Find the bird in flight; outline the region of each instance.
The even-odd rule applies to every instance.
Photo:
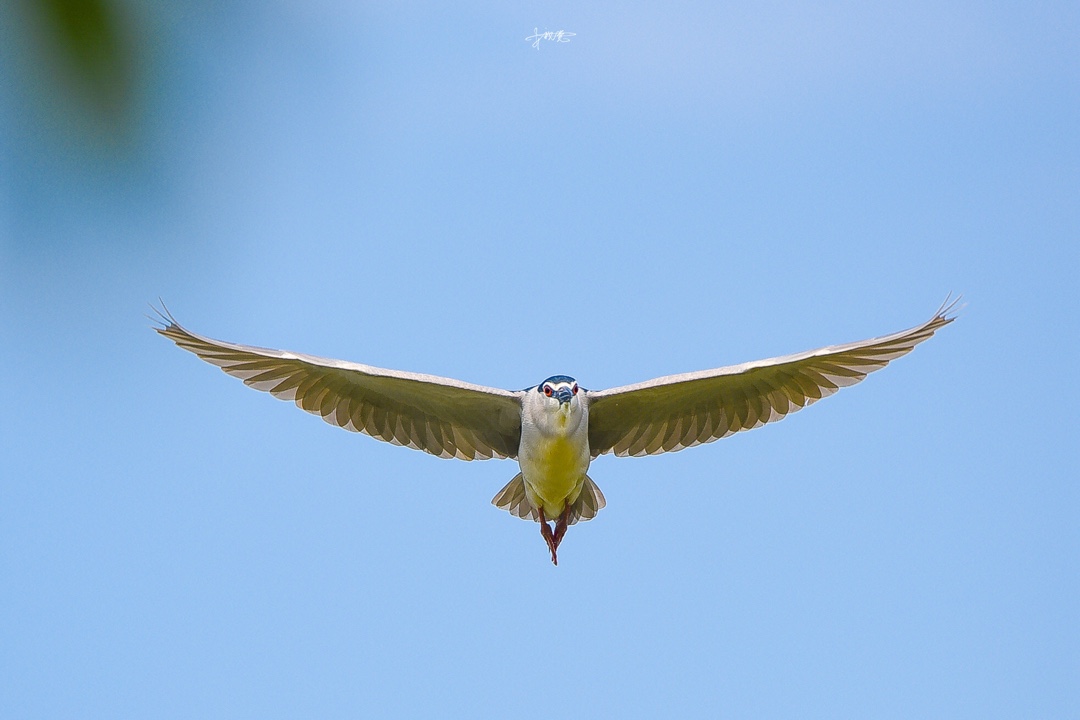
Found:
[[[493,504],[517,517],[538,522],[554,564],[558,562],[557,552],[569,525],[592,519],[606,504],[603,493],[587,473],[591,460],[604,453],[635,457],[675,451],[714,441],[782,418],[860,380],[926,340],[952,320],[957,301],[947,301],[930,319],[917,327],[882,337],[744,364],[662,377],[636,384],[598,391],[583,389],[573,377],[557,374],[526,390],[512,391],[471,384],[458,380],[215,340],[188,331],[162,306],[157,332],[255,389],[265,391],[345,429],[442,457],[466,460],[508,458],[518,460],[519,472],[494,496]]]

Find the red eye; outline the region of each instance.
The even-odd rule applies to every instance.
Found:
[[[551,386],[545,385],[543,390],[545,395],[550,398],[553,394],[553,390]]]
[[[572,387],[572,392],[575,396],[577,394],[579,389],[577,384],[575,383]]]

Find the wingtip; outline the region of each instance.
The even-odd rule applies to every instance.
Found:
[[[148,302],[148,306],[154,315],[144,314],[154,325],[150,326],[157,332],[162,333],[174,326],[180,326],[168,309],[163,300],[159,296],[157,305]]]
[[[954,299],[952,291],[950,291],[946,298],[935,314],[933,319],[946,324],[950,323],[955,320],[963,309],[967,307],[967,303],[962,303],[963,295],[958,293]]]

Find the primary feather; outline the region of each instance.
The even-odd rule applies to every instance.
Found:
[[[162,314],[163,327],[156,330],[173,342],[249,385],[284,400],[291,400],[304,411],[321,416],[326,422],[396,444],[418,449],[441,457],[467,460],[517,457],[521,430],[521,392],[507,391],[429,375],[384,369],[350,362],[214,340],[188,331],[167,314]]]
[[[929,320],[908,330],[873,339],[727,367],[663,377],[628,386],[586,393],[589,407],[589,443],[593,457],[611,452],[619,456],[642,456],[674,451],[705,443],[782,418],[836,392],[840,388],[857,383],[892,360],[907,353],[954,319],[948,315],[957,302],[947,303]]]

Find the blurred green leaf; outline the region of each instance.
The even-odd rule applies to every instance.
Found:
[[[46,37],[52,37],[52,50],[59,65],[73,81],[81,101],[106,119],[119,120],[129,111],[134,70],[133,49],[122,9],[109,0],[38,0],[34,4],[45,26]]]

